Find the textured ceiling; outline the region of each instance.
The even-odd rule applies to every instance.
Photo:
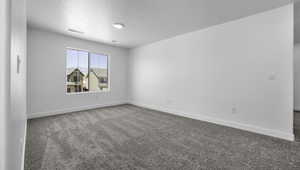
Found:
[[[28,22],[30,27],[37,27],[72,36],[109,44],[113,44],[111,40],[116,40],[120,42],[117,46],[128,47],[134,47],[193,31],[258,13],[278,7],[290,3],[290,0],[27,0],[28,14]],[[126,25],[125,29],[121,30],[117,30],[110,25],[116,22],[120,22]],[[71,33],[67,31],[68,28],[77,29],[84,32],[84,34]]]

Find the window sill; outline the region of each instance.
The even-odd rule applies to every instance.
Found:
[[[84,92],[72,92],[70,93],[66,92],[66,95],[77,95],[90,94],[105,93],[110,92],[110,89],[106,89],[108,90],[98,91]]]

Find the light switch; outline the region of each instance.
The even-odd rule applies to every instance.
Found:
[[[267,79],[271,80],[275,80],[276,79],[276,75],[274,74],[269,75],[269,78]]]

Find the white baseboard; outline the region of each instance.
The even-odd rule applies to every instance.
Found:
[[[294,111],[300,112],[298,111],[300,111],[300,107],[298,106],[294,106]]]
[[[26,145],[27,131],[27,119],[26,121],[24,131],[23,143],[22,154],[22,159],[21,170],[24,170],[25,164],[25,159]]]
[[[182,111],[175,110],[159,106],[150,105],[136,102],[129,102],[129,104],[130,104],[150,109],[165,112],[167,113],[189,118],[204,121],[221,125],[235,128],[260,134],[266,135],[291,141],[294,141],[295,138],[293,133],[287,133],[285,132],[268,129],[252,125],[239,123],[231,121],[223,120],[203,115],[199,114],[195,115],[197,114],[186,113]]]
[[[104,107],[114,106],[119,105],[125,104],[128,102],[113,102],[111,103],[99,104],[95,105],[91,105],[78,107],[74,107],[65,109],[52,110],[52,111],[41,112],[31,113],[27,115],[27,118],[30,119],[43,117],[56,115],[61,114],[63,114],[73,112],[82,111],[86,110],[99,108]]]

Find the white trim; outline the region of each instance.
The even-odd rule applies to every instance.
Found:
[[[25,124],[24,133],[23,142],[22,155],[22,159],[21,170],[24,170],[25,163],[25,159],[26,145],[27,131],[27,120],[25,120]]]
[[[69,96],[76,95],[83,95],[88,94],[86,95],[93,94],[102,93],[106,93],[110,92],[110,90],[108,87],[106,90],[98,91],[94,91],[80,92],[72,92],[68,93],[67,91],[66,95],[71,95]]]
[[[80,95],[84,94],[99,93],[103,93],[110,92],[111,90],[111,85],[110,81],[111,77],[110,78],[111,72],[111,58],[109,54],[99,53],[101,52],[95,52],[88,50],[77,48],[70,47],[66,47],[65,53],[66,59],[65,67],[67,70],[67,52],[68,48],[70,50],[83,51],[88,53],[88,74],[90,70],[90,53],[92,53],[102,55],[107,57],[107,68],[108,88],[105,89],[107,90],[94,91],[80,92],[76,92],[68,93],[67,90],[67,74],[65,74],[65,94],[68,95]]]
[[[55,115],[68,113],[73,112],[81,111],[86,110],[100,108],[104,107],[120,105],[128,103],[126,102],[113,102],[111,103],[102,104],[92,105],[84,106],[68,108],[66,109],[61,109],[49,111],[41,112],[31,113],[27,115],[28,119],[38,118],[42,117],[51,116]]]
[[[252,132],[265,135],[279,138],[291,141],[294,141],[295,138],[293,133],[288,133],[280,131],[269,129],[264,128],[247,124],[238,123],[236,122],[223,120],[203,115],[187,113],[180,111],[167,108],[159,106],[150,105],[137,102],[112,102],[114,103],[103,104],[84,106],[80,107],[76,107],[65,109],[56,110],[43,112],[40,112],[28,114],[28,119],[38,118],[40,117],[51,116],[61,114],[92,109],[104,107],[120,105],[125,104],[130,104],[135,105],[141,107],[147,108],[164,112],[184,117],[187,117],[193,119],[204,121],[221,125],[235,128]]]
[[[136,102],[129,102],[129,104],[135,105],[141,107],[148,108],[154,110],[162,111],[167,113],[189,118],[208,122],[239,129],[247,131],[265,135],[292,141],[296,140],[293,133],[289,133],[276,130],[268,129],[252,125],[235,122],[231,121],[223,120],[199,114],[193,114],[171,109],[164,107],[152,105]]]

